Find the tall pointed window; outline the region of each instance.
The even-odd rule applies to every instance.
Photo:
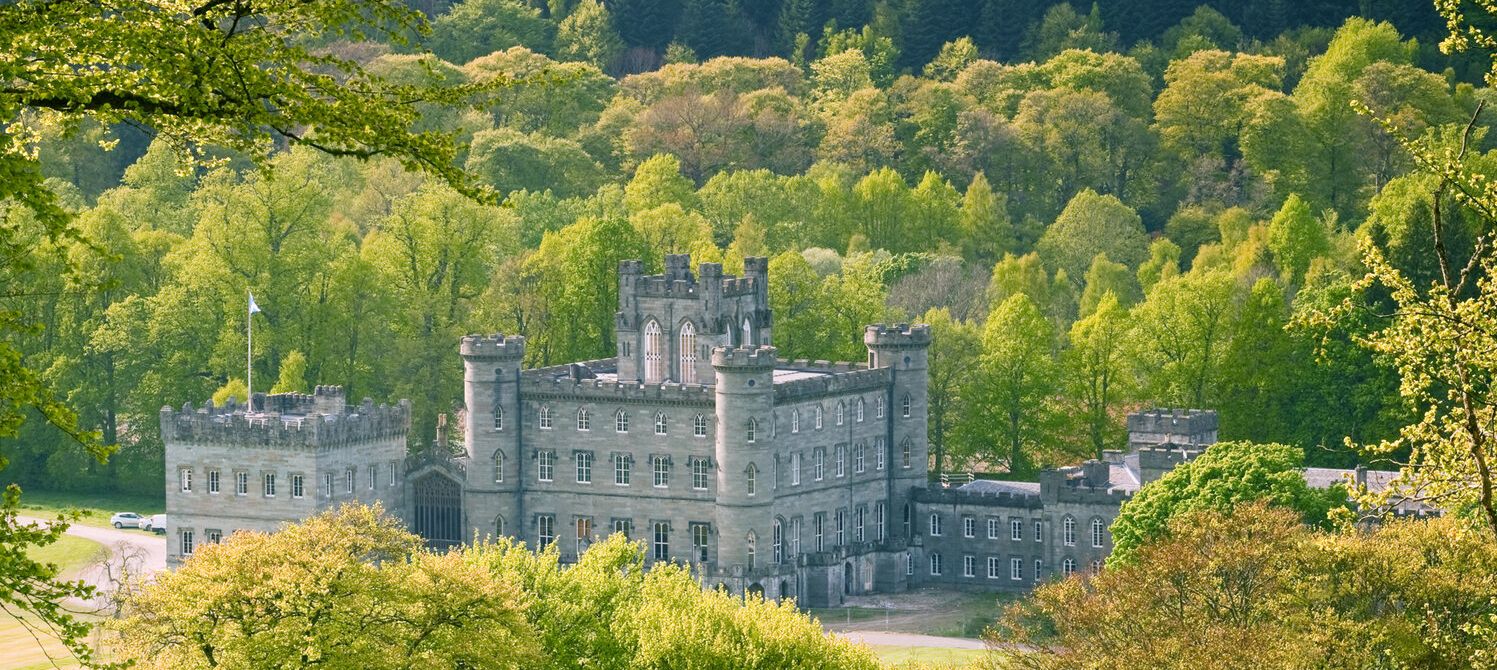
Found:
[[[751,323],[748,318],[744,318],[742,325],[742,346],[749,347],[753,346],[752,331]]]
[[[495,431],[499,431],[503,430],[504,416],[503,410],[501,406],[495,404],[493,415],[493,427]]]
[[[504,483],[504,469],[505,457],[502,450],[496,450],[494,453],[494,469],[493,474],[495,483]]]
[[[679,337],[679,347],[680,381],[684,384],[697,384],[697,372],[696,368],[697,358],[694,325],[688,320],[681,327]]]
[[[750,418],[747,423],[745,432],[746,442],[752,444],[756,442],[757,432],[757,422],[755,418]]]
[[[663,340],[661,328],[656,321],[652,320],[646,324],[644,332],[645,344],[644,358],[645,368],[644,382],[649,383],[658,383],[664,380],[662,351]]]

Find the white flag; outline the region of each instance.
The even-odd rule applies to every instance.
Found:
[[[251,314],[261,312],[261,310],[256,303],[252,293],[252,291],[249,295],[248,312]]]

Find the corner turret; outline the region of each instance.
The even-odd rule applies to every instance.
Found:
[[[763,554],[751,556],[756,540],[770,538],[772,530],[774,440],[772,427],[774,399],[773,376],[777,358],[773,346],[736,348],[718,347],[711,351],[711,362],[716,378],[715,388],[717,487],[718,567],[732,570],[734,565],[750,571],[768,564]]]

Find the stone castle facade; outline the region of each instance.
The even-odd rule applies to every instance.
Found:
[[[462,453],[406,452],[409,406],[348,405],[336,387],[319,387],[317,394],[256,396],[254,412],[237,406],[161,410],[162,434],[167,446],[167,507],[172,561],[237,529],[266,530],[346,502],[379,502],[402,517],[434,547],[452,546],[477,536],[513,536],[534,545],[557,544],[564,560],[572,560],[598,538],[619,531],[644,544],[648,561],[690,562],[707,585],[821,606],[839,604],[846,595],[899,591],[930,582],[993,590],[1022,590],[1051,577],[1098,567],[1112,546],[1107,529],[1124,499],[1216,439],[1215,412],[1168,410],[1131,415],[1129,449],[1077,467],[1045,472],[1038,482],[975,481],[957,488],[931,487],[927,470],[927,391],[929,327],[918,325],[867,326],[867,362],[849,363],[780,359],[773,345],[766,259],[746,258],[744,277],[725,276],[719,264],[702,263],[695,275],[686,256],[671,255],[661,275],[645,276],[637,260],[620,264],[615,358],[525,370],[523,337],[463,337],[465,420]]]

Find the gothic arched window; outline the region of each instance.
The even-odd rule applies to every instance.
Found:
[[[621,433],[628,433],[629,429],[629,413],[623,408],[617,410],[615,415],[616,425],[616,432]]]
[[[691,322],[687,321],[682,326],[679,334],[680,382],[684,384],[697,384],[695,329]]]
[[[753,346],[752,331],[752,327],[749,319],[745,317],[742,323],[742,346],[749,347]]]
[[[646,325],[644,330],[645,344],[644,358],[645,366],[644,382],[649,383],[658,383],[664,380],[662,350],[663,340],[661,328],[656,321],[650,320]]]
[[[505,457],[502,450],[496,450],[493,456],[494,467],[493,474],[495,484],[504,482],[504,469]]]
[[[494,430],[499,431],[503,430],[503,411],[502,407],[496,404],[494,408],[493,417],[493,424]]]

